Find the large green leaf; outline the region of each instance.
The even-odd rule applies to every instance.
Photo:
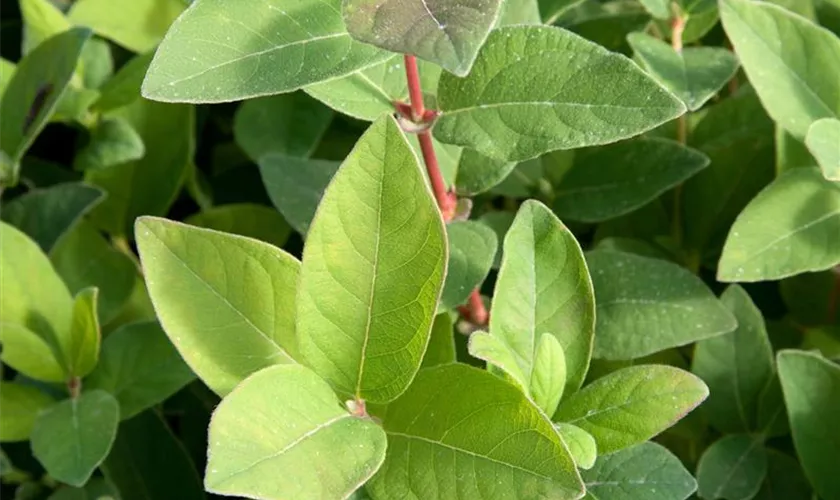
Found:
[[[254,204],[243,203],[218,206],[192,216],[186,219],[185,223],[218,231],[241,235],[260,240],[281,248],[286,242],[291,232],[289,225],[278,211],[272,208]]]
[[[100,360],[96,368],[85,380],[85,388],[100,389],[106,390],[116,398],[120,406],[120,417],[124,420],[131,418],[148,408],[160,403],[193,380],[195,376],[182,359],[157,322],[139,322],[126,325],[110,334],[103,343]]]
[[[840,476],[836,473],[837,463],[837,451],[840,447],[840,428],[836,425],[840,417],[840,367],[816,354],[802,351],[786,350],[777,355],[778,368],[796,450],[805,473],[821,498],[837,498],[840,494]]]
[[[701,280],[682,267],[667,261],[612,250],[595,250],[587,254],[596,296],[597,316],[594,357],[612,360],[629,360],[730,332],[736,328],[737,321]]]
[[[170,25],[184,9],[186,3],[182,0],[78,0],[73,3],[68,15],[70,21],[78,25],[88,26],[99,35],[135,52],[144,52],[155,48],[163,37]]]
[[[0,382],[0,407],[2,407],[2,420],[0,420],[0,442],[23,441],[29,439],[34,423],[39,413],[43,411],[53,403],[53,399],[35,387],[11,382]]]
[[[393,117],[383,117],[370,127],[344,162],[326,191],[308,234],[303,254],[297,309],[297,338],[302,358],[342,394],[379,403],[390,401],[403,392],[416,374],[428,342],[431,325],[440,295],[446,270],[447,248],[445,231],[440,214],[413,151]]]
[[[107,455],[115,438],[119,419],[119,406],[116,400],[105,391],[95,390],[83,393],[80,397],[63,401],[40,413],[34,424],[31,437],[32,452],[52,477],[57,480],[78,487],[83,486]]]
[[[728,435],[711,445],[701,456],[697,469],[698,495],[705,500],[723,499],[728,500],[750,500],[756,495],[767,473],[767,455],[761,439],[754,436],[743,434]]]
[[[540,334],[547,333],[555,336],[562,347],[565,356],[568,374],[565,386],[567,392],[575,391],[582,384],[587,370],[592,349],[595,321],[595,303],[587,267],[578,243],[570,231],[541,203],[528,200],[521,206],[513,224],[505,237],[502,263],[491,308],[490,334],[498,339],[513,353],[526,382],[531,379],[535,353]]]
[[[462,154],[458,166],[455,187],[459,194],[470,196],[482,193],[496,186],[507,178],[517,165],[517,163],[491,159],[471,149],[465,149]]]
[[[74,168],[81,171],[104,169],[141,159],[145,154],[145,146],[142,139],[138,133],[128,121],[119,117],[100,120],[92,130],[88,143],[78,151],[74,160]]]
[[[808,148],[811,153],[818,162],[826,179],[834,181],[840,181],[840,120],[831,118],[826,118],[815,121],[810,127],[805,140]]]
[[[698,110],[722,88],[735,74],[738,68],[738,60],[733,53],[726,49],[715,47],[687,47],[678,52],[673,49],[671,45],[644,33],[636,32],[628,36],[629,43],[647,71],[684,102],[690,111]]]
[[[782,174],[753,199],[736,220],[729,233],[718,267],[718,280],[729,282],[748,282],[779,279],[809,271],[821,271],[840,263],[840,245],[828,243],[840,240],[840,184],[827,181],[816,168],[796,168]]]
[[[770,3],[747,0],[722,0],[720,9],[723,25],[740,59],[746,73],[771,117],[799,139],[804,138],[811,123],[822,117],[840,117],[840,39],[829,31],[806,19]]]
[[[355,416],[342,406],[329,385],[315,374],[302,366],[274,366],[256,373],[242,383],[216,408],[210,425],[208,457],[205,485],[208,491],[224,495],[254,498],[345,498],[375,473],[384,460],[387,441],[385,432],[369,418]]]
[[[554,420],[575,425],[590,433],[596,441],[599,454],[608,454],[648,440],[671,426],[702,402],[709,394],[708,389],[700,379],[690,373],[666,365],[639,365],[618,370],[599,379],[563,401],[554,416]]]
[[[428,3],[424,0],[345,0],[342,4],[342,10],[348,30],[354,38],[394,52],[412,54],[437,64],[454,74],[463,77],[469,73],[479,51],[496,21],[502,1],[498,0],[463,0],[459,2],[447,1]]]
[[[464,221],[449,223],[446,229],[448,238],[449,252],[449,259],[444,287],[441,295],[440,306],[441,310],[451,309],[466,302],[472,290],[480,286],[489,273],[498,244],[495,232],[485,225],[472,221]]]
[[[641,138],[603,147],[584,150],[576,153],[572,168],[563,177],[556,189],[554,209],[561,217],[588,222],[599,222],[629,213],[655,199],[669,189],[679,184],[708,166],[709,160],[706,156],[677,142],[660,138]]]
[[[340,0],[239,0],[234,4],[221,0],[200,0],[193,3],[174,23],[161,43],[150,67],[142,88],[143,95],[151,99],[174,102],[224,102],[291,91],[307,85],[340,77],[387,59],[391,54],[352,39],[346,29],[340,11]]]
[[[772,350],[761,313],[749,296],[740,286],[732,285],[721,295],[721,303],[730,310],[737,320],[738,326],[733,332],[697,342],[694,353],[692,371],[703,379],[710,388],[710,396],[703,406],[712,425],[722,432],[745,432],[756,431],[759,402],[760,397],[775,375]]]
[[[215,392],[223,396],[248,375],[273,364],[293,362],[290,356],[295,328],[294,306],[300,265],[294,257],[271,245],[248,238],[190,226],[158,218],[144,217],[137,220],[136,237],[147,285],[159,319],[168,336],[192,370]]]
[[[465,79],[446,74],[441,77],[438,98],[443,113],[434,129],[436,137],[443,142],[469,147],[492,158],[515,161],[530,159],[552,150],[569,149],[613,142],[639,134],[684,113],[685,106],[628,59],[559,28],[528,26],[515,26],[495,30],[481,51],[474,68]]]
[[[505,498],[566,499],[581,498],[583,486],[572,459],[552,425],[521,391],[488,372],[464,365],[452,364],[423,370],[405,393],[389,405],[383,416],[383,425],[388,437],[388,449],[385,462],[366,487],[375,499],[404,498],[486,500]]]
[[[587,491],[587,500],[685,500],[696,490],[697,485],[694,479],[677,457],[664,447],[656,443],[646,442],[609,455],[600,456],[592,469],[582,472]]]

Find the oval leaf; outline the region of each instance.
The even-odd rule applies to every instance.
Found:
[[[810,152],[818,162],[826,179],[833,181],[840,181],[840,120],[831,118],[826,118],[817,121],[812,124],[808,131],[805,142]]]
[[[89,374],[94,368],[99,360],[101,337],[97,311],[98,289],[94,287],[89,287],[79,292],[75,297],[69,336],[63,348],[67,366],[71,376],[78,377],[83,377]]]
[[[736,434],[724,437],[708,447],[699,460],[697,471],[698,495],[705,500],[748,500],[754,498],[767,474],[767,456],[762,440],[755,436]]]
[[[578,427],[567,423],[557,423],[555,427],[569,450],[577,466],[581,469],[588,470],[594,465],[597,455],[597,446],[595,440],[590,434]]]
[[[497,237],[494,231],[485,225],[472,221],[463,221],[449,223],[446,228],[449,248],[449,258],[446,277],[440,303],[440,310],[446,310],[451,309],[466,302],[472,290],[479,288],[490,271],[498,244]]]
[[[535,403],[548,415],[553,415],[556,410],[564,392],[567,375],[566,359],[561,345],[554,335],[544,333],[540,337],[534,358],[534,365],[529,386],[530,393]]]

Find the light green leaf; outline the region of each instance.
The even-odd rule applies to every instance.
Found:
[[[699,497],[708,500],[724,499],[729,500],[749,500],[755,497],[767,473],[767,455],[761,439],[754,436],[742,434],[726,435],[706,449],[699,461],[697,471],[698,493]]]
[[[823,498],[834,498],[840,495],[840,476],[836,473],[837,461],[837,451],[840,447],[840,432],[837,423],[840,418],[840,367],[816,354],[802,351],[786,350],[780,352],[777,357],[778,369],[796,450],[805,473],[819,496]]]
[[[225,395],[250,374],[273,364],[290,363],[295,325],[294,307],[300,265],[294,257],[271,245],[253,239],[190,226],[158,218],[142,217],[137,222],[135,234],[149,292],[160,322],[170,339],[192,370],[216,393]]]
[[[292,91],[308,85],[341,77],[381,62],[390,57],[389,53],[353,40],[343,24],[339,0],[304,0],[296,2],[285,0],[239,0],[234,4],[221,0],[202,0],[195,2],[175,21],[158,49],[142,87],[143,96],[151,99],[174,102],[224,102]]]
[[[245,101],[238,109],[234,119],[233,131],[236,142],[254,162],[258,162],[267,152],[297,157],[309,157],[314,151],[333,119],[334,115],[331,110],[301,92],[258,98]]]
[[[131,59],[111,78],[99,89],[100,94],[98,100],[92,105],[92,109],[104,113],[128,105],[140,98],[140,88],[144,77],[153,56],[153,52],[147,52]]]
[[[780,452],[767,448],[768,470],[764,482],[754,500],[779,500],[799,498],[805,499],[812,498],[812,491],[807,479],[804,474],[798,460]]]
[[[37,242],[43,251],[48,253],[59,242],[63,235],[70,231],[79,219],[102,201],[104,197],[102,190],[82,183],[62,183],[43,189],[32,190],[4,205],[2,213],[2,219],[20,229]]]
[[[47,39],[70,29],[72,25],[58,8],[48,0],[19,0],[20,14],[24,25],[23,32],[23,41],[21,49],[21,54],[26,55]]]
[[[279,212],[272,208],[254,204],[242,203],[214,207],[208,210],[194,215],[186,219],[185,223],[222,232],[236,234],[263,241],[279,248],[285,244],[291,232],[291,228]]]
[[[733,53],[724,48],[714,47],[687,47],[678,52],[667,43],[644,33],[636,32],[628,35],[628,42],[646,70],[669,90],[682,100],[690,111],[697,111],[722,88],[735,74],[739,65],[738,60]]]
[[[339,393],[375,403],[386,403],[401,394],[415,376],[428,342],[431,325],[440,295],[446,270],[447,248],[445,231],[440,214],[413,151],[393,117],[382,117],[367,130],[340,168],[325,193],[309,232],[303,254],[297,310],[297,338],[300,352],[307,364],[334,386]]]
[[[593,437],[588,433],[582,429],[573,425],[565,423],[557,423],[555,428],[568,448],[578,468],[586,470],[590,469],[595,463],[597,456],[597,446]]]
[[[554,420],[575,425],[590,433],[596,440],[599,454],[608,454],[648,440],[671,426],[702,402],[709,394],[708,388],[698,377],[677,368],[663,365],[639,365],[618,370],[599,379],[563,401],[554,416]]]
[[[840,181],[840,119],[825,118],[816,121],[811,125],[805,138],[806,144],[810,152],[817,160],[821,168],[825,178],[832,181]]]
[[[517,163],[491,159],[471,149],[465,149],[462,154],[458,165],[455,186],[457,192],[462,195],[471,196],[490,190],[506,179],[516,167]]]
[[[196,377],[182,359],[157,322],[139,322],[126,325],[111,333],[103,342],[100,360],[96,368],[85,380],[85,388],[106,390],[116,398],[120,405],[120,416],[122,420],[131,418],[148,408],[162,402]]]
[[[97,123],[91,134],[89,141],[84,147],[79,150],[74,160],[74,169],[83,171],[104,169],[140,159],[145,155],[145,146],[141,137],[128,121],[119,117],[109,119],[105,119]]]
[[[797,168],[784,173],[757,195],[737,218],[729,233],[718,267],[718,280],[728,282],[749,282],[780,279],[805,272],[825,270],[840,263],[840,245],[826,245],[826,242],[837,241],[840,236],[840,185],[826,180],[817,168]]]
[[[0,102],[2,102],[2,98],[6,88],[16,70],[16,64],[0,57]]]
[[[68,15],[70,21],[78,25],[88,26],[96,33],[134,52],[144,52],[155,48],[163,37],[170,25],[184,9],[186,3],[181,0],[78,0],[73,3]]]
[[[213,493],[254,498],[345,498],[375,473],[385,458],[386,436],[381,427],[368,418],[356,417],[343,408],[328,384],[311,371],[301,366],[274,366],[254,374],[237,387],[215,410],[209,429],[208,462],[204,488]]]
[[[495,232],[485,225],[472,221],[462,221],[449,223],[446,228],[449,248],[449,258],[445,283],[441,297],[439,309],[446,310],[451,309],[466,302],[472,290],[479,288],[489,273],[498,244]]]
[[[389,404],[383,418],[383,425],[388,437],[388,449],[385,462],[365,488],[376,499],[404,498],[422,494],[423,500],[462,499],[488,500],[501,498],[568,499],[581,498],[583,486],[572,459],[552,425],[520,390],[485,371],[459,364],[451,364],[421,371],[416,380],[400,398]]]
[[[340,166],[338,162],[323,160],[300,158],[279,154],[267,154],[259,159],[259,166],[265,188],[272,202],[292,227],[302,235],[306,235],[325,190]]]
[[[577,152],[571,169],[556,188],[555,210],[561,217],[588,222],[599,222],[629,213],[655,199],[668,190],[681,183],[709,165],[709,159],[700,152],[684,146],[674,141],[658,138],[641,138],[602,147],[589,149]]]
[[[539,9],[539,0],[508,0],[502,2],[500,13],[496,22],[496,27],[501,26],[529,24],[530,25],[538,25],[542,24],[541,15]]]
[[[455,342],[453,334],[453,321],[452,316],[448,313],[443,313],[436,316],[432,326],[431,333],[428,346],[424,355],[421,368],[426,368],[434,366],[456,362],[456,351]]]
[[[810,125],[822,117],[840,117],[840,40],[829,31],[805,19],[771,3],[746,0],[723,0],[720,4],[722,22],[747,75],[771,117],[798,138],[804,138]]]
[[[57,340],[53,337],[46,337],[19,324],[13,323],[0,322],[0,344],[2,344],[2,352],[0,356],[4,364],[29,377],[36,380],[50,382],[65,382],[67,378],[66,370],[63,364],[63,358],[57,346]],[[5,288],[3,294],[7,294]]]
[[[491,308],[490,333],[502,341],[513,354],[527,384],[533,374],[534,357],[540,334],[549,333],[557,338],[564,351],[568,372],[565,388],[566,392],[575,391],[582,383],[587,370],[592,349],[595,318],[595,306],[590,277],[578,243],[570,231],[540,202],[528,200],[521,206],[513,224],[505,237],[502,263]]]
[[[498,368],[525,393],[528,393],[529,381],[523,373],[517,361],[516,353],[501,339],[486,332],[477,331],[470,334],[468,342],[468,351],[471,356],[486,361],[488,364]]]
[[[566,361],[563,349],[557,338],[550,334],[545,333],[540,336],[534,357],[534,365],[529,385],[530,393],[535,403],[548,415],[554,414],[563,395],[567,378],[567,372]],[[591,458],[594,462],[594,454]]]
[[[613,142],[643,133],[684,113],[685,106],[624,56],[614,53],[562,29],[552,27],[517,26],[496,29],[490,36],[469,76],[462,79],[446,74],[442,76],[437,97],[443,114],[434,128],[436,137],[443,142],[466,146],[497,160],[523,161],[556,149],[570,149]]]
[[[600,456],[591,470],[582,473],[587,489],[587,499],[598,500],[685,500],[696,490],[697,485],[694,479],[677,457],[664,447],[651,441],[612,454]]]
[[[672,15],[671,4],[670,0],[640,0],[640,2],[649,13],[654,17],[658,19],[666,20],[670,19]]]
[[[552,24],[566,12],[584,2],[584,0],[539,0],[539,6],[542,18],[546,24]]]
[[[101,336],[97,312],[98,289],[94,286],[82,290],[75,296],[72,315],[72,321],[69,334],[66,338],[63,347],[67,368],[72,377],[84,377],[94,369],[99,359]]]
[[[667,261],[607,250],[596,250],[586,254],[596,296],[597,316],[594,357],[611,360],[629,360],[730,332],[736,328],[737,321],[701,280],[682,267]]]
[[[113,397],[104,391],[95,390],[83,393],[79,398],[65,400],[40,413],[34,424],[31,437],[32,452],[50,475],[57,480],[78,487],[83,486],[107,455],[115,438],[119,419],[119,405]]]
[[[710,390],[710,396],[703,406],[712,425],[723,433],[757,431],[757,417],[760,396],[774,377],[773,352],[766,331],[762,315],[749,296],[740,286],[732,285],[721,295],[721,302],[736,318],[738,326],[733,332],[697,342],[694,353],[692,371],[706,382]]]
[[[0,442],[23,441],[29,439],[37,415],[53,403],[53,399],[35,387],[5,381],[0,383],[0,407],[2,407],[2,420],[0,420]]]

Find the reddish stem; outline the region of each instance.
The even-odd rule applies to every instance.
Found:
[[[489,319],[489,315],[482,298],[478,289],[474,289],[469,298],[469,302],[468,303],[471,310],[471,321],[478,325],[486,325]]]

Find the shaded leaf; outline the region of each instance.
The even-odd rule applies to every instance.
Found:
[[[498,241],[503,241],[515,218],[515,214],[505,211],[491,211],[481,215],[479,221],[492,229],[496,232]],[[499,269],[502,259],[502,245],[498,245],[492,268]]]
[[[0,406],[2,406],[2,420],[0,420],[0,442],[23,441],[29,439],[34,423],[39,413],[54,403],[53,399],[35,387],[6,381],[0,383]]]
[[[454,338],[453,323],[452,316],[448,313],[443,313],[436,316],[432,326],[429,342],[420,368],[424,368],[456,362],[456,351]]]
[[[826,179],[834,181],[840,181],[840,120],[831,118],[826,118],[815,121],[808,130],[806,138],[806,144],[810,152],[817,160]]]
[[[98,170],[119,165],[142,158],[145,154],[145,146],[142,139],[129,122],[124,119],[118,117],[100,121],[93,130],[88,144],[79,150],[74,160],[74,168],[78,170]]]
[[[92,104],[92,109],[104,113],[130,104],[140,98],[140,88],[144,77],[153,56],[154,52],[148,52],[134,57],[121,67],[116,74],[100,87],[98,100]]]
[[[794,458],[772,449],[767,449],[768,469],[767,474],[759,492],[754,498],[758,500],[783,500],[797,498],[812,498],[811,488],[798,461]]]
[[[445,282],[440,301],[439,310],[448,310],[465,303],[473,290],[480,287],[482,283],[489,273],[498,244],[495,232],[486,226],[474,221],[451,222],[446,227],[449,250],[449,258]]]
[[[291,232],[291,228],[279,212],[271,208],[259,205],[242,203],[214,207],[185,219],[185,223],[227,233],[236,234],[263,241],[279,248],[285,244]]]
[[[495,160],[487,157],[470,149],[465,149],[462,154],[458,166],[455,187],[457,192],[462,195],[471,196],[487,191],[499,184],[512,172],[517,165],[515,162],[510,162]]]
[[[748,500],[755,497],[767,473],[767,455],[761,439],[745,434],[726,435],[706,449],[699,461],[697,471],[698,495],[702,498],[708,500],[722,499],[729,500]]]

